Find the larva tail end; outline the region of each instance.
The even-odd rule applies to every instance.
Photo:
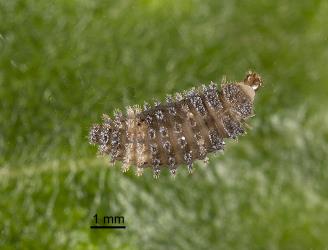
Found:
[[[91,145],[95,145],[99,143],[100,138],[101,126],[98,124],[94,124],[90,130],[89,133],[89,142]]]

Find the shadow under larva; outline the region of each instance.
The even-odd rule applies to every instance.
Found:
[[[246,120],[254,115],[253,106],[255,93],[262,84],[262,79],[257,73],[248,72],[244,80],[240,82],[222,83],[220,90],[214,82],[206,86],[204,85],[198,88],[193,88],[182,93],[177,93],[173,96],[167,95],[165,103],[155,102],[153,106],[145,103],[143,109],[138,106],[126,107],[126,114],[117,110],[112,118],[104,114],[102,124],[93,124],[89,134],[89,140],[91,144],[98,145],[100,154],[110,156],[111,162],[122,161],[122,171],[127,171],[130,166],[136,166],[136,174],[141,175],[146,167],[152,167],[156,179],[163,167],[168,167],[172,176],[176,175],[177,168],[181,165],[186,164],[191,174],[194,161],[199,160],[207,161],[207,155],[212,152],[224,150],[224,138],[230,138],[235,139],[240,135],[245,133]]]

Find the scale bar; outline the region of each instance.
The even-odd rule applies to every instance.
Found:
[[[126,229],[126,226],[90,226],[91,229]]]

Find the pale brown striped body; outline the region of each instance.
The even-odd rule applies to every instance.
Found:
[[[158,102],[152,107],[145,103],[143,111],[138,107],[128,107],[125,115],[117,111],[113,119],[105,115],[101,125],[95,124],[90,132],[90,143],[99,145],[99,151],[103,154],[110,154],[112,162],[123,161],[123,171],[127,171],[131,165],[137,166],[137,174],[141,175],[145,167],[152,166],[156,178],[162,167],[169,167],[171,174],[175,175],[177,167],[185,163],[191,173],[193,161],[205,159],[208,153],[224,150],[224,138],[231,138],[236,139],[238,135],[243,134],[245,120],[253,115],[253,103],[256,89],[262,85],[261,78],[255,73],[249,72],[243,82],[235,83],[223,83],[219,91],[214,83],[197,89],[193,89],[182,94],[177,94],[173,97],[168,96],[164,105]]]

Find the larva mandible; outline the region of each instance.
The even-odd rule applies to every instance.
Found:
[[[159,176],[161,168],[168,166],[170,173],[175,176],[178,165],[186,164],[191,174],[193,162],[197,160],[207,160],[207,153],[224,150],[224,138],[230,138],[235,139],[240,135],[245,133],[246,120],[254,115],[253,110],[253,104],[256,90],[262,85],[262,78],[256,73],[249,71],[242,82],[232,83],[223,82],[219,91],[216,84],[212,82],[210,85],[175,94],[175,97],[167,96],[165,103],[155,102],[153,107],[145,102],[143,110],[138,106],[127,107],[126,114],[116,110],[113,118],[103,114],[103,123],[93,125],[89,133],[89,143],[99,145],[99,154],[111,156],[111,162],[119,161],[123,162],[122,168],[123,172],[127,171],[131,165],[136,165],[136,175],[142,175],[144,169],[148,166],[152,167],[155,179]]]

